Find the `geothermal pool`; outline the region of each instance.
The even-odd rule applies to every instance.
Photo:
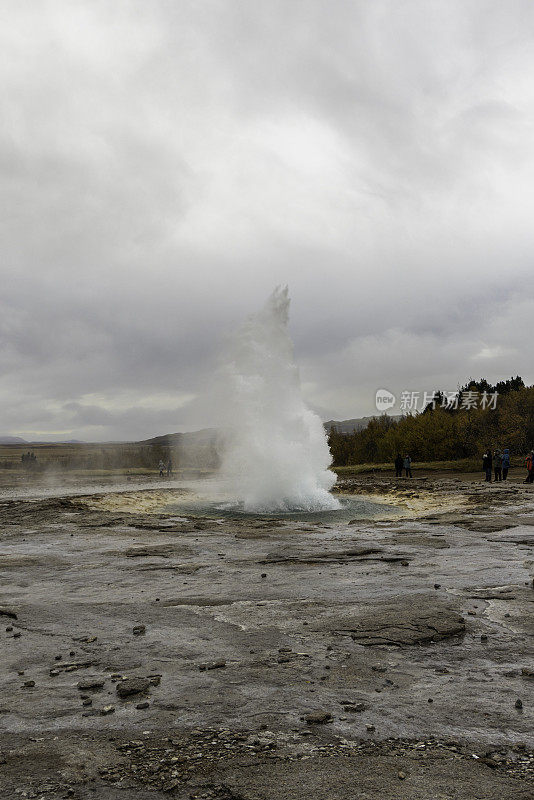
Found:
[[[164,506],[165,512],[213,519],[246,518],[259,518],[271,520],[289,520],[326,525],[331,524],[344,524],[357,519],[400,518],[406,512],[400,507],[384,502],[378,502],[363,496],[345,495],[335,495],[339,507],[333,509],[311,510],[306,509],[268,512],[264,510],[251,512],[245,509],[243,501],[206,495],[189,493],[181,497],[173,500]]]

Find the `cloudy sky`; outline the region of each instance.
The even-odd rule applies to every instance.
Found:
[[[518,373],[530,384],[534,379],[534,4],[527,0],[139,0],[3,0],[0,11],[0,167],[1,173],[0,432],[32,439],[77,438],[88,440],[135,439],[213,424],[204,400],[224,337],[250,312],[260,307],[275,285],[288,283],[292,299],[291,329],[307,401],[326,419],[373,414],[375,390],[452,390],[470,376],[497,379]]]

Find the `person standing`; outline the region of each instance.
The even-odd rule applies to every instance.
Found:
[[[492,460],[491,449],[488,447],[483,457],[483,470],[485,473],[485,482],[491,482],[492,470]]]
[[[530,483],[534,483],[534,451],[530,451],[527,456],[526,460],[526,464],[528,472],[527,477],[525,482]]]
[[[495,481],[502,481],[502,460],[503,460],[501,452],[498,448],[494,451],[493,464],[495,477]]]
[[[165,467],[165,463],[160,459],[158,467],[159,467],[159,477],[164,477]]]
[[[510,466],[510,453],[509,448],[505,448],[503,452],[502,465],[502,478],[505,482],[507,479],[507,477]]]
[[[406,453],[403,463],[406,477],[408,477],[412,478],[411,464],[411,460],[410,456]]]
[[[173,466],[171,457],[170,456],[168,461],[167,468],[167,477],[172,477],[173,475]]]
[[[396,457],[394,462],[396,477],[401,477],[402,475],[403,463],[403,459],[399,452]]]

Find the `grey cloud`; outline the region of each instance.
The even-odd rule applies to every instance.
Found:
[[[2,250],[0,309],[0,433],[70,431],[70,438],[140,438],[168,430],[212,424],[209,384],[227,333],[278,284],[289,283],[293,301],[291,327],[308,399],[328,416],[369,414],[374,383],[460,382],[471,368],[496,378],[518,372],[533,380],[529,341],[519,323],[528,325],[534,301],[531,276],[534,152],[534,92],[532,88],[534,8],[528,0],[452,2],[424,0],[328,3],[324,0],[176,3],[160,0],[114,4],[79,0],[40,4],[24,1],[6,4],[0,36],[5,68],[0,79],[0,187]]]

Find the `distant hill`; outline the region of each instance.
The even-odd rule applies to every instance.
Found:
[[[170,433],[134,443],[138,447],[149,447],[154,449],[154,458],[166,460],[171,453],[174,465],[186,468],[194,468],[213,469],[218,467],[220,463],[220,453],[224,446],[225,432],[214,428],[207,428],[196,431],[183,433]],[[336,427],[338,433],[351,433],[355,430],[360,431],[367,427],[373,416],[340,421],[332,420],[324,423],[325,428],[328,433],[332,427]],[[393,420],[401,417],[392,417]],[[160,450],[161,454],[156,453]]]
[[[338,433],[351,433],[355,430],[360,431],[366,428],[371,420],[381,415],[377,413],[376,415],[359,418],[338,421],[332,420],[324,422],[324,426],[327,431],[330,432],[331,428],[335,427]],[[401,419],[401,415],[391,415],[390,418],[396,420]]]
[[[12,436],[0,436],[0,445],[24,445],[29,443],[26,440],[20,437]]]
[[[165,460],[166,454],[171,449],[174,454],[175,466],[191,468],[212,469],[218,467],[220,462],[218,450],[218,444],[221,434],[214,427],[192,432],[167,434],[138,442],[138,446],[149,446],[162,451],[161,457]]]

